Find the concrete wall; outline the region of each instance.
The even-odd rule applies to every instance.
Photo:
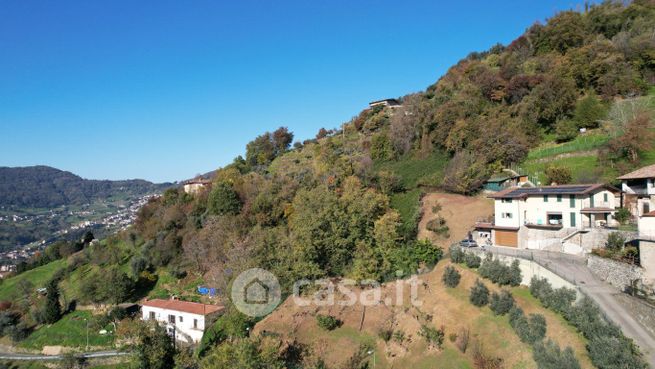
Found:
[[[547,279],[554,288],[559,288],[564,287],[577,290],[579,298],[581,295],[574,284],[568,281],[546,268],[535,262],[521,258],[503,255],[494,255],[494,258],[500,260],[509,266],[514,260],[518,260],[522,275],[521,285],[529,286],[531,280],[533,276]],[[486,256],[485,252],[480,249],[465,249],[465,251],[473,252],[482,258]]]
[[[655,241],[640,241],[640,264],[644,267],[643,279],[643,283],[650,285],[655,285]]]
[[[645,217],[639,217],[638,223],[639,235],[641,237],[651,238],[655,239],[655,217],[651,216]]]
[[[640,267],[593,255],[589,255],[587,259],[587,265],[590,271],[596,276],[621,290],[625,290],[632,285],[632,282],[636,280],[642,279],[643,273],[643,269]]]

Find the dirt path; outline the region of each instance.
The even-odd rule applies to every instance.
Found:
[[[423,209],[423,217],[420,222],[418,235],[419,239],[429,239],[433,242],[443,247],[447,247],[454,242],[458,241],[466,237],[469,231],[471,231],[476,221],[490,217],[493,213],[493,201],[482,195],[474,197],[439,192],[427,193],[423,198],[422,211]],[[449,229],[449,237],[444,237],[426,229],[426,226],[429,221],[440,216],[444,218]],[[435,214],[433,207],[442,208]]]

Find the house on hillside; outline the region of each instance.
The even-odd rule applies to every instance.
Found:
[[[373,108],[377,106],[382,106],[386,107],[395,108],[402,106],[398,100],[397,99],[389,98],[390,99],[385,99],[374,101],[369,103],[369,108]]]
[[[623,200],[623,206],[629,209],[633,216],[640,217],[655,210],[655,165],[650,165],[616,178],[622,182]]]
[[[183,301],[175,299],[168,300],[160,299],[154,299],[142,302],[142,318],[145,322],[149,320],[158,322],[161,325],[165,326],[167,333],[177,341],[189,343],[198,343],[202,338],[205,328],[209,326],[214,320],[224,312],[224,307],[222,306]]]
[[[196,194],[202,190],[203,189],[211,185],[211,181],[201,178],[195,178],[195,179],[184,182],[183,188],[186,194]]]
[[[490,237],[494,244],[500,246],[559,251],[580,254],[590,251],[599,242],[604,242],[608,233],[607,228],[617,226],[614,216],[620,197],[620,191],[612,186],[601,184],[572,185],[508,188],[488,196],[496,201],[493,222],[482,222],[475,225],[479,238]]]
[[[638,227],[638,234],[637,239],[639,247],[640,264],[644,269],[643,279],[646,284],[655,284],[655,165],[650,165],[618,177],[622,181],[623,199],[622,197],[623,206],[627,208],[636,219]]]
[[[506,169],[502,171],[494,174],[484,183],[483,188],[486,191],[491,191],[493,192],[502,190],[511,187],[519,187],[528,186],[532,187],[533,185],[529,180],[527,175],[518,173],[512,170]]]

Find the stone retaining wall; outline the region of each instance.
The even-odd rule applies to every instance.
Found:
[[[630,286],[634,280],[640,280],[643,276],[643,269],[640,267],[593,255],[588,255],[587,261],[587,265],[590,271],[596,276],[602,280],[618,288],[623,291]]]

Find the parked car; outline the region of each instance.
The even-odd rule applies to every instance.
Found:
[[[463,239],[465,240],[460,241],[460,246],[465,247],[477,247],[478,245],[476,241],[467,239]]]

